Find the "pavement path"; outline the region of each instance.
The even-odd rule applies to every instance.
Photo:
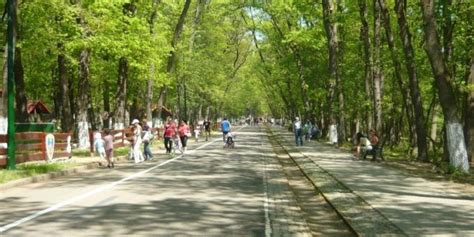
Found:
[[[9,189],[0,193],[0,235],[5,236],[119,236],[123,235],[142,236],[189,236],[193,235],[218,236],[311,236],[310,227],[291,188],[264,130],[258,127],[243,127],[237,134],[235,149],[222,149],[223,143],[220,138],[208,143],[194,143],[185,155],[172,158],[160,152],[153,161],[137,164],[128,163],[118,164],[115,169],[95,169],[41,183],[35,183]],[[332,221],[325,221],[325,228],[332,229],[334,234],[341,227],[340,220],[334,220],[334,226]]]
[[[474,236],[474,190],[472,186],[449,182],[431,181],[414,176],[407,172],[389,167],[378,162],[362,161],[352,161],[350,153],[313,141],[305,143],[303,147],[297,147],[298,150],[322,168],[328,172],[381,213],[397,226],[410,236],[424,236],[428,235],[445,236]],[[273,127],[273,133],[288,146],[294,147],[294,135],[281,128]]]

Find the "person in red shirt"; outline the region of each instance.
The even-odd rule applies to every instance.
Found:
[[[183,150],[184,151],[186,151],[187,142],[188,138],[191,134],[190,129],[185,120],[182,120],[178,128],[178,132],[181,142]]]
[[[166,151],[166,153],[170,153],[171,155],[172,147],[172,139],[176,132],[176,124],[172,121],[171,117],[169,117],[167,118],[167,122],[164,126],[164,143]]]

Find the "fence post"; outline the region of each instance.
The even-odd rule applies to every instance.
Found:
[[[42,159],[46,161],[47,160],[46,157],[46,133],[44,132],[42,132],[41,137],[41,145]]]

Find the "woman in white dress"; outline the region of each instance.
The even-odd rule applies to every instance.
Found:
[[[329,127],[329,140],[331,144],[337,145],[338,141],[337,125],[336,124],[335,120],[333,119],[330,126]]]
[[[133,156],[135,163],[143,162],[144,161],[144,157],[142,151],[141,153],[142,135],[142,128],[139,123],[139,119],[135,119],[132,122],[133,127],[134,125],[133,135],[134,133],[133,148]]]

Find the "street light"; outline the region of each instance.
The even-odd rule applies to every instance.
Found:
[[[14,73],[13,69],[15,45],[14,26],[15,22],[15,0],[7,0],[7,50],[8,48],[7,57],[7,82],[8,104],[8,142],[7,153],[8,157],[7,160],[7,169],[12,170],[16,168],[15,149],[16,149],[15,142],[14,114]]]

